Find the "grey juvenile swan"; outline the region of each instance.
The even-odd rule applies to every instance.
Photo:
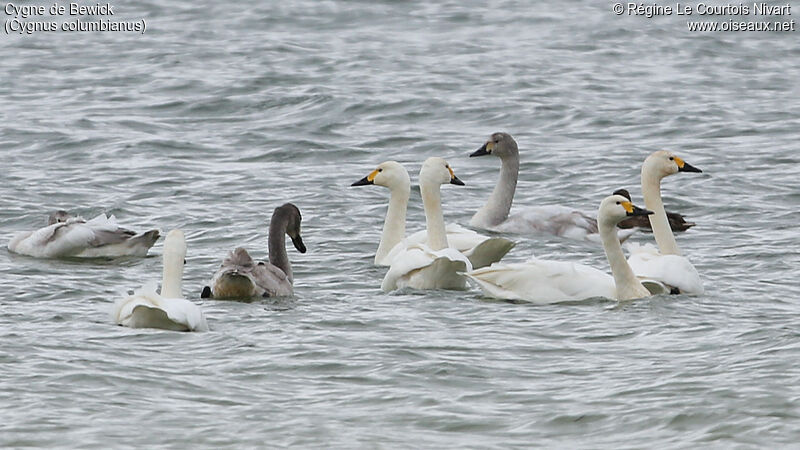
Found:
[[[201,298],[232,299],[247,299],[255,297],[268,297],[289,296],[293,294],[293,276],[291,266],[285,249],[285,234],[290,237],[295,248],[301,253],[306,253],[306,248],[300,235],[301,215],[299,210],[293,203],[287,203],[274,210],[270,223],[268,240],[269,262],[255,262],[244,248],[238,247],[229,253],[211,280],[211,286],[205,286],[201,294]]]

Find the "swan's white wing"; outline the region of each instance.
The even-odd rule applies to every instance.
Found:
[[[404,287],[410,287],[418,289],[463,289],[465,285],[465,278],[459,273],[472,270],[472,266],[468,258],[453,248],[448,248],[435,251],[423,244],[408,247],[395,256],[380,288],[387,292]]]
[[[498,261],[514,247],[515,243],[505,238],[485,236],[457,224],[453,223],[446,225],[447,238],[449,247],[457,250],[469,258],[473,268],[483,267]],[[427,230],[421,230],[412,234],[396,245],[392,249],[383,260],[378,263],[382,265],[390,265],[392,260],[399,254],[412,245],[427,244]]]
[[[687,258],[679,255],[662,255],[653,244],[640,245],[632,243],[627,245],[630,255],[627,260],[637,277],[656,280],[669,286],[678,288],[682,294],[699,295],[705,291],[698,272]]]
[[[74,256],[87,246],[94,236],[91,228],[81,221],[71,219],[66,222],[56,223],[28,233],[21,233],[9,242],[8,247],[11,252],[37,257],[57,257]]]
[[[112,310],[112,320],[117,324],[134,328],[156,328],[179,331],[208,331],[208,326],[201,309],[193,303],[184,299],[165,299],[156,292],[157,283],[149,282],[140,289],[136,290],[133,295],[121,299],[116,302]]]
[[[524,263],[508,264],[494,264],[490,267],[478,269],[466,274],[470,279],[475,281],[487,296],[503,299],[523,300],[541,304],[580,300],[595,297],[616,298],[616,289],[613,278],[609,274],[585,265],[568,262],[532,259]]]
[[[177,298],[163,298],[161,304],[161,308],[166,314],[172,322],[185,326],[190,331],[208,331],[209,329],[207,322],[200,307],[187,299]]]

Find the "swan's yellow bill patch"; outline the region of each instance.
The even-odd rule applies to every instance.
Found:
[[[493,141],[488,141],[486,144],[486,151],[489,152],[493,151],[495,145]]]
[[[447,168],[451,176],[451,179],[455,178],[455,175],[453,169],[448,166]]]
[[[621,202],[621,204],[626,211],[626,212],[631,213],[633,212],[633,207],[632,203],[627,201],[625,201]]]
[[[676,156],[675,155],[674,160],[679,168],[683,168],[685,164],[685,162],[680,158]]]
[[[375,177],[376,177],[379,172],[377,169],[373,171],[367,176],[367,180],[370,182],[373,182]]]

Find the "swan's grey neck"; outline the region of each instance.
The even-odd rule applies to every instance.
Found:
[[[288,224],[288,218],[278,212],[271,217],[268,240],[269,262],[283,271],[286,275],[289,281],[293,284],[293,276],[291,266],[286,251],[285,237]]]
[[[433,250],[441,250],[448,247],[444,218],[441,206],[441,202],[440,185],[435,183],[429,183],[422,181],[420,185],[420,189],[426,218],[427,236],[427,245]]]
[[[470,221],[470,225],[485,228],[496,226],[505,221],[508,217],[511,207],[518,179],[519,165],[519,158],[518,154],[512,154],[501,158],[501,169],[499,179],[492,193],[484,206],[476,212]]]
[[[598,226],[603,246],[609,263],[616,287],[617,296],[617,300],[630,300],[650,296],[649,292],[639,281],[625,258],[617,233],[616,224],[605,221],[599,221]]]
[[[182,293],[182,275],[184,262],[181,255],[169,253],[165,253],[163,257],[163,270],[162,277],[161,296],[165,298],[183,298]]]
[[[681,254],[669,224],[661,196],[660,187],[661,178],[647,170],[647,166],[645,164],[642,168],[641,180],[642,182],[642,190],[646,208],[654,212],[649,217],[649,219],[655,239],[661,253],[679,255]]]
[[[385,219],[380,243],[375,256],[375,263],[378,264],[387,256],[394,246],[403,240],[405,236],[405,228],[407,208],[410,195],[410,184],[405,184],[402,186],[396,186],[390,187],[390,200]]]

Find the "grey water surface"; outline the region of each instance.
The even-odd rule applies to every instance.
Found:
[[[800,34],[794,32],[689,33],[683,17],[616,17],[607,1],[340,1],[224,2],[148,0],[116,2],[114,20],[147,20],[147,32],[59,32],[0,37],[0,240],[0,447],[161,448],[526,448],[800,448],[800,234]],[[423,159],[444,156],[467,186],[443,186],[445,218],[464,225],[490,194],[500,166],[495,158],[467,158],[494,130],[512,133],[521,147],[521,175],[514,206],[564,205],[590,212],[613,190],[626,186],[640,204],[639,168],[650,151],[668,148],[705,172],[668,177],[662,185],[666,206],[698,224],[677,239],[702,276],[707,293],[700,296],[661,296],[623,304],[601,299],[546,306],[490,301],[477,290],[381,293],[383,269],[372,265],[389,193],[381,187],[349,187],[386,159],[405,163],[414,181]],[[107,211],[134,230],[183,228],[189,244],[183,291],[205,311],[211,332],[187,333],[121,328],[109,320],[110,305],[126,292],[161,277],[161,239],[145,259],[40,260],[8,253],[4,245],[14,233],[44,226],[48,212],[61,208],[88,217]],[[258,258],[265,258],[267,225],[272,209],[290,200],[302,210],[306,255],[287,248],[295,273],[295,298],[242,303],[200,300],[199,293],[228,250],[243,244]],[[608,268],[601,247],[592,243],[524,233],[506,261],[523,261],[534,255]],[[425,226],[417,188],[409,206],[408,231]],[[639,232],[631,241],[650,242],[653,236]]]

